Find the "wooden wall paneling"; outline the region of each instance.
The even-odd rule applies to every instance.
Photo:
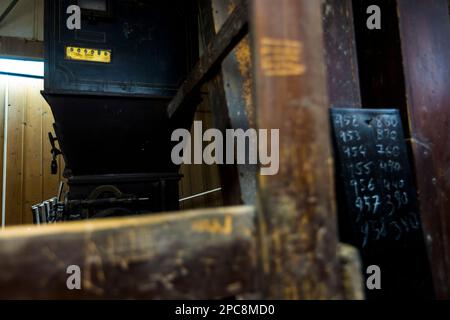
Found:
[[[22,222],[23,195],[24,173],[24,153],[24,132],[25,112],[27,97],[27,91],[22,78],[9,78],[9,87],[8,126],[8,139],[7,144],[8,148],[7,163],[6,206],[6,226],[21,224]]]
[[[205,191],[207,191],[222,187],[221,182],[218,165],[205,165],[204,168],[205,173],[204,178]],[[208,207],[219,207],[223,206],[222,192],[218,192],[212,193],[205,196],[205,200]],[[208,100],[205,100],[204,122],[205,128],[214,128],[213,117],[211,111],[209,107]]]
[[[202,169],[203,165],[199,164],[190,164],[191,189],[192,195],[198,194],[204,192],[203,178],[203,174]],[[198,197],[190,200],[192,208],[202,208],[204,205],[204,197]],[[201,114],[197,113],[194,121],[201,121]]]
[[[9,93],[8,124],[7,167],[6,210],[6,222],[7,226],[32,223],[31,206],[53,197],[57,195],[59,182],[62,178],[63,160],[59,158],[60,169],[58,175],[51,175],[50,168],[51,157],[50,152],[50,145],[48,141],[47,132],[52,129],[53,117],[49,107],[40,94],[43,84],[43,80],[3,76],[0,81],[0,91],[8,82]],[[4,97],[0,97],[2,99],[0,106],[3,105]],[[4,115],[1,108],[0,119]],[[3,121],[1,120],[0,128],[3,128]],[[3,129],[1,134],[3,138]]]
[[[182,198],[205,192],[222,186],[219,177],[218,179],[219,170],[217,165],[211,165],[203,164],[199,165],[191,164],[189,165],[182,165],[180,172],[184,177],[180,183],[180,197]],[[223,202],[221,192],[210,194],[201,197],[195,198],[182,202],[181,209],[191,209],[213,207],[220,206]],[[204,100],[197,109],[194,120],[202,122],[203,132],[212,127],[212,114],[207,100]],[[191,136],[194,137],[193,130],[193,126],[191,129]]]
[[[360,89],[358,60],[356,46],[352,0],[324,0],[323,5],[324,37],[325,39],[325,54],[327,67],[328,89],[329,102],[332,107],[361,108],[361,94]]]
[[[231,129],[232,127],[227,105],[225,92],[223,74],[220,72],[213,76],[207,84],[210,107],[213,115],[214,127],[224,133],[226,129]],[[243,203],[238,169],[236,165],[219,165],[219,172],[221,181],[223,201],[224,205],[238,205]],[[216,28],[212,11],[211,0],[199,0],[200,9],[201,39],[204,48],[211,42],[216,33]]]
[[[35,9],[34,30],[34,39],[44,40],[44,0],[34,0],[35,5]]]
[[[279,129],[280,172],[273,176],[259,176],[259,195],[261,202],[258,226],[260,230],[261,286],[265,298],[282,299],[330,299],[342,297],[340,273],[337,254],[338,242],[331,149],[324,51],[321,1],[299,0],[274,1],[270,0],[253,0],[250,17],[254,68],[254,93],[258,128]]]
[[[450,300],[450,160],[450,92],[449,88],[450,78],[450,23],[448,5],[446,0],[411,1],[397,0],[400,31],[406,87],[406,97],[417,180],[419,199],[425,235],[431,259],[435,287],[438,297]]]
[[[5,118],[4,120],[5,114],[5,96],[7,85],[7,83],[6,76],[1,76],[0,74],[0,149],[0,182],[0,195],[3,195],[3,163],[4,141],[4,124]],[[2,211],[2,207],[0,204],[0,216],[1,218],[3,213]]]
[[[23,139],[24,143],[23,150],[23,185],[22,190],[23,194],[22,217],[22,224],[32,224],[33,222],[31,211],[31,206],[42,201],[43,191],[43,150],[42,127],[42,98],[40,94],[42,80],[38,80],[26,79],[26,90],[27,98],[24,113],[24,126]]]
[[[180,190],[180,198],[185,198],[191,195],[192,195],[191,188],[191,182],[190,169],[189,165],[182,165],[180,171],[180,172],[183,176],[182,180],[180,182],[181,186],[182,186]],[[191,208],[191,203],[187,201],[183,201],[182,203],[181,201],[180,209],[185,210],[187,210]]]

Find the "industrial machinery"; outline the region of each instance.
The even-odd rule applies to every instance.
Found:
[[[167,106],[198,57],[198,40],[196,2],[181,0],[45,0],[45,82],[42,94],[50,106],[55,119],[54,126],[56,137],[50,136],[53,157],[52,172],[58,172],[56,157],[62,154],[65,164],[64,175],[68,184],[68,192],[58,200],[52,199],[49,214],[57,220],[68,220],[126,215],[178,209],[178,196],[179,167],[173,164],[170,157],[172,145],[170,135],[176,124],[170,122],[166,114]],[[67,23],[70,16],[68,9],[73,4],[81,9],[81,29],[70,30]]]

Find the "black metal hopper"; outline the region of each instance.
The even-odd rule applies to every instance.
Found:
[[[178,209],[178,167],[173,164],[170,158],[172,144],[170,140],[172,126],[167,118],[166,109],[171,99],[198,57],[196,1],[170,0],[139,1],[135,0],[45,0],[45,82],[43,94],[54,115],[56,139],[66,164],[64,174],[69,183],[69,192],[65,198],[64,219],[73,219]],[[66,8],[74,4],[81,8],[81,30],[68,30]],[[59,154],[54,147],[54,155]]]

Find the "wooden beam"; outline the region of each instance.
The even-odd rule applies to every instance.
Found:
[[[430,254],[436,292],[439,298],[450,299],[450,170],[450,150],[449,146],[450,136],[450,92],[448,88],[450,81],[450,24],[447,0],[411,1],[397,0],[407,99],[408,110],[420,205],[425,234]]]
[[[39,41],[29,40],[20,38],[0,36],[0,56],[14,57],[23,58],[29,58],[42,59],[44,56],[44,49],[43,42]]]
[[[216,36],[208,46],[198,62],[169,105],[167,111],[168,117],[173,118],[180,114],[188,113],[192,115],[192,110],[183,110],[186,105],[192,105],[191,101],[197,94],[200,88],[205,82],[220,66],[223,60],[247,33],[248,19],[247,1],[243,0],[235,9]]]
[[[360,89],[358,61],[356,47],[352,1],[350,0],[325,0],[323,4],[324,33],[327,70],[328,88],[329,103],[333,107],[361,108],[361,94]]]
[[[324,299],[341,298],[341,279],[337,253],[337,228],[334,200],[333,163],[330,151],[331,147],[323,39],[322,12],[322,2],[306,0],[253,0],[250,18],[254,60],[255,101],[258,127],[262,129],[279,129],[280,139],[279,143],[280,169],[276,176],[260,176],[259,187],[262,210],[259,219],[262,277],[262,287],[265,299]],[[279,146],[271,144],[272,152]]]
[[[228,110],[227,100],[224,88],[224,82],[222,72],[218,72],[206,85],[208,92],[211,109],[214,122],[214,127],[224,133],[227,129],[231,129],[231,122]],[[218,165],[222,188],[222,195],[223,201],[226,206],[243,204],[239,179],[238,169],[236,165],[230,165],[223,164]],[[211,0],[199,0],[200,9],[201,39],[205,47],[213,40],[220,28],[216,28],[214,21]]]
[[[251,55],[249,39],[249,35],[247,35],[224,60],[222,64],[222,70],[223,88],[225,95],[226,112],[230,120],[230,127],[233,129],[241,129],[245,131],[256,127],[256,122],[252,94],[253,81],[251,70]],[[242,203],[246,205],[254,205],[256,201],[257,185],[257,165],[244,164],[242,165],[237,165],[238,181]],[[212,10],[215,28],[217,31],[221,28],[229,17],[231,10],[239,4],[240,0],[212,0]]]
[[[123,298],[174,299],[206,299],[230,297],[253,290],[254,248],[254,207],[229,207],[160,215],[97,220],[31,228],[27,227],[12,228],[0,233],[0,299],[58,299],[81,298],[115,299]],[[66,282],[69,275],[65,272],[71,264],[81,267],[82,290],[68,290]]]

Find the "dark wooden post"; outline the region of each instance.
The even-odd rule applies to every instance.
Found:
[[[359,72],[355,38],[352,2],[351,0],[325,0],[323,4],[323,11],[324,31],[328,84],[329,102],[332,107],[338,107],[357,108],[361,107],[361,96],[359,78]]]
[[[220,71],[215,74],[207,84],[209,96],[215,127],[225,133],[226,129],[240,128],[245,130],[255,124],[248,115],[251,108],[251,89],[244,89],[251,86],[249,77],[241,66],[248,61],[238,61],[236,53],[240,52],[239,48],[243,46],[242,41],[225,59],[221,64]],[[234,205],[243,204],[254,205],[256,192],[256,167],[249,165],[218,165],[222,184],[222,192],[225,205]],[[203,43],[206,47],[214,38],[237,5],[246,5],[247,1],[229,0],[200,0],[200,7]],[[250,65],[244,67],[250,70]]]
[[[327,94],[327,81],[325,71],[321,1],[299,0],[253,0],[251,8],[250,21],[254,60],[254,93],[258,128],[263,129],[279,129],[280,137],[279,145],[280,163],[279,174],[272,176],[260,176],[259,183],[261,206],[259,220],[262,275],[262,287],[265,298],[284,299],[320,299],[341,298],[337,254],[337,239],[333,175]],[[271,145],[272,152],[279,146]]]
[[[430,254],[435,286],[438,297],[450,299],[450,164],[450,92],[449,88],[450,78],[450,25],[448,5],[447,0],[437,0],[417,1],[397,0],[405,77],[408,109],[420,205],[425,232]]]

